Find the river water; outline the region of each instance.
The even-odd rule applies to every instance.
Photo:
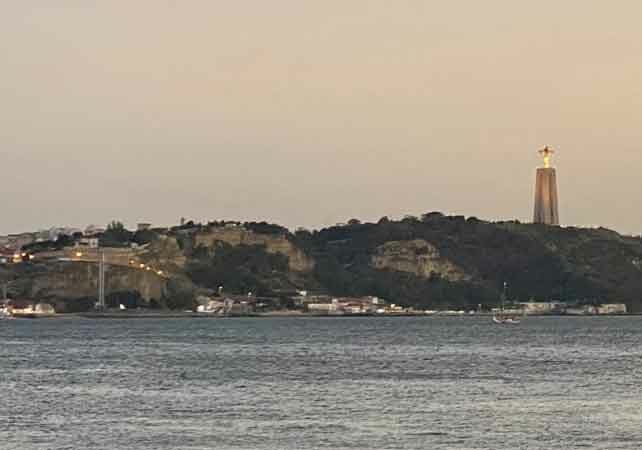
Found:
[[[351,449],[642,449],[642,317],[584,318],[529,318],[518,326],[497,326],[487,318],[460,318],[281,318],[259,319],[65,319],[0,321],[0,449],[262,449],[266,450]]]

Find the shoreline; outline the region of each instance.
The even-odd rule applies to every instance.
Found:
[[[456,315],[450,314],[431,314],[409,313],[385,314],[328,314],[304,313],[297,311],[280,311],[239,315],[220,315],[189,312],[111,312],[66,313],[60,313],[52,315],[35,315],[13,316],[14,319],[34,320],[39,319],[70,319],[74,318],[97,319],[214,319],[247,318],[263,319],[276,318],[321,318],[332,319],[355,318],[385,318],[418,317],[435,319],[446,318],[488,318],[493,317],[493,313],[483,313]],[[519,316],[525,318],[534,317],[579,318],[622,317],[629,317],[642,316],[642,313],[626,313],[628,314],[579,315],[557,314],[536,314]]]

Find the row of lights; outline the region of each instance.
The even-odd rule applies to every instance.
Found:
[[[36,257],[32,254],[29,254],[25,252],[21,253],[15,253],[12,259],[14,263],[19,263],[27,260],[31,261]],[[139,269],[149,271],[154,271],[157,275],[162,276],[165,274],[162,270],[154,270],[151,266],[141,263],[137,265]],[[75,258],[80,258],[85,255],[79,251],[75,253]],[[136,264],[135,260],[130,260],[129,263],[131,266],[135,266]]]
[[[13,262],[15,263],[19,263],[25,261],[25,259],[29,260],[33,260],[35,255],[26,253],[22,252],[24,253],[15,253],[13,256]]]
[[[132,266],[137,266],[139,269],[149,271],[154,271],[157,275],[162,276],[165,274],[162,270],[155,270],[150,266],[143,263],[137,264],[135,260],[131,259],[130,261],[129,259],[129,265]],[[79,251],[75,253],[76,258],[81,258],[84,254]]]
[[[157,275],[162,276],[165,274],[162,270],[155,270],[150,266],[143,263],[139,263],[137,267],[142,270],[150,271],[154,271]],[[129,263],[132,267],[137,265],[136,261],[130,259]]]

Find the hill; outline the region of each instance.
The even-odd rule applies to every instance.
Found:
[[[216,292],[221,285],[227,292],[286,298],[298,289],[344,296],[375,295],[403,305],[424,308],[475,308],[480,304],[491,306],[499,301],[503,285],[507,282],[509,299],[517,301],[552,300],[589,303],[624,302],[632,312],[642,312],[642,246],[639,238],[623,236],[606,229],[563,228],[512,222],[491,223],[472,218],[429,213],[420,218],[410,217],[397,221],[382,218],[378,223],[363,223],[353,219],[347,224],[315,231],[299,230],[292,232],[275,224],[215,222],[204,225],[190,223],[167,230],[151,230],[141,246],[132,252],[132,258],[164,271],[163,285],[150,290],[150,279],[127,276],[125,267],[112,291],[131,291],[144,300],[181,308],[190,303],[196,295]],[[31,269],[20,268],[22,292],[16,294],[27,296],[41,296],[49,292],[47,280],[51,279],[57,296],[74,297],[74,286],[63,289],[64,280],[68,279],[79,285],[79,273],[86,273],[90,286],[96,273],[49,262],[38,262],[37,257]],[[64,277],[65,269],[75,276]]]

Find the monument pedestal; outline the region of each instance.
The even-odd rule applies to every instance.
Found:
[[[559,225],[558,195],[557,191],[556,172],[554,168],[541,168],[537,170],[535,197],[534,223],[553,225]]]

